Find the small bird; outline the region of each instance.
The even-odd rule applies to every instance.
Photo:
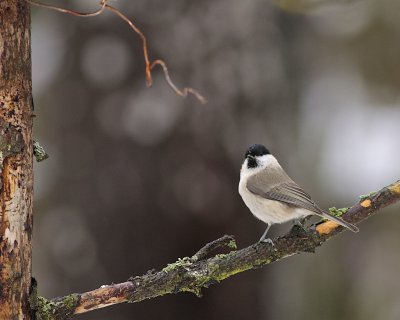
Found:
[[[266,239],[266,235],[272,224],[281,223],[294,220],[298,223],[302,219],[310,215],[316,215],[333,221],[354,232],[360,231],[356,226],[340,219],[319,208],[309,195],[287,175],[276,159],[265,146],[258,144],[254,144],[248,148],[241,169],[239,186],[238,190],[244,202],[255,217],[268,225],[259,242],[267,242],[273,244],[271,239]]]

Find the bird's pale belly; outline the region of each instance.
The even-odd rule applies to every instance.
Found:
[[[292,207],[280,202],[263,198],[252,194],[250,195],[248,190],[241,189],[240,193],[245,203],[248,207],[254,216],[263,222],[271,224],[282,223],[293,220],[302,218],[309,215],[314,214],[307,210],[300,208],[296,208]]]
[[[256,201],[252,201],[252,203],[248,203],[245,201],[247,205],[255,217],[267,223],[275,224],[276,223],[282,223],[293,220],[302,218],[308,215],[313,214],[310,211],[298,208],[294,208],[282,203],[273,200],[269,200],[260,198]]]

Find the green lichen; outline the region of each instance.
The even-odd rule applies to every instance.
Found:
[[[39,320],[50,320],[54,319],[54,314],[53,312],[55,308],[55,304],[51,302],[51,301],[39,296],[38,298],[37,296],[37,301],[36,308],[37,306],[36,319]]]
[[[237,249],[237,245],[235,241],[235,240],[232,239],[232,241],[231,239],[227,245],[228,247],[235,250]]]
[[[348,211],[349,209],[348,207],[342,208],[337,209],[336,207],[333,207],[329,208],[329,213],[334,216],[336,217],[340,217]]]
[[[253,268],[253,265],[242,265],[244,266],[236,267],[228,271],[221,272],[214,278],[218,281],[221,281],[234,275],[251,269]]]
[[[364,199],[370,198],[378,193],[376,192],[371,192],[369,193],[364,195],[360,195],[360,197],[359,195],[360,201],[366,200]]]
[[[266,264],[270,264],[272,262],[271,259],[263,259],[259,258],[261,259],[256,259],[254,262],[254,266],[262,266]]]
[[[38,296],[36,303],[36,320],[48,320],[67,319],[71,318],[74,312],[76,306],[79,300],[79,295],[75,294],[70,295],[66,296],[61,299],[49,300],[43,297]]]
[[[194,270],[190,270],[187,275],[189,278],[193,279],[189,286],[181,288],[180,291],[185,292],[189,292],[194,293],[198,297],[202,297],[202,293],[201,290],[203,287],[207,288],[211,285],[220,282],[217,278],[218,270],[220,267],[218,263],[211,262],[206,269]],[[222,255],[222,254],[215,257],[218,260],[223,259],[228,255]]]
[[[36,141],[34,141],[33,144],[33,153],[37,162],[40,162],[49,158],[49,156],[41,145]]]
[[[63,298],[62,302],[65,308],[69,310],[74,310],[78,302],[79,298],[77,294],[71,294]]]
[[[188,257],[183,257],[185,258],[178,258],[178,259],[175,263],[169,264],[164,268],[161,270],[166,273],[167,273],[174,270],[178,268],[186,268],[192,265],[193,263],[193,262],[192,258]]]

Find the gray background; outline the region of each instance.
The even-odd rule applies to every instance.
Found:
[[[398,1],[312,1],[309,9],[298,7],[308,2],[276,1],[285,7],[265,1],[220,0],[188,1],[173,0],[121,1],[111,3],[128,15],[147,36],[150,57],[165,59],[175,84],[195,87],[205,95],[210,103],[201,106],[193,97],[181,99],[167,87],[160,69],[154,70],[154,86],[148,90],[145,85],[143,59],[140,40],[123,21],[109,11],[97,17],[83,19],[39,8],[33,9],[33,81],[35,105],[35,137],[48,151],[50,159],[35,165],[35,183],[34,276],[38,279],[40,294],[50,297],[85,291],[113,282],[122,282],[132,275],[140,275],[152,268],[160,269],[180,257],[192,255],[204,244],[224,234],[234,234],[240,248],[256,242],[264,229],[264,224],[254,219],[237,194],[239,170],[246,148],[252,143],[263,143],[277,156],[285,169],[323,208],[350,206],[358,197],[399,179],[400,64],[400,6]],[[398,270],[400,265],[397,206],[359,225],[362,232],[356,235],[347,232],[311,254],[296,256],[259,270],[240,274],[206,290],[202,300],[188,294],[172,295],[132,305],[121,305],[90,313],[78,319],[400,319]],[[82,10],[94,10],[97,4],[60,1],[54,4]],[[284,233],[290,226],[273,227],[273,235]]]

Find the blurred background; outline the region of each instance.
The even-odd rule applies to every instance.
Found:
[[[207,98],[208,104],[202,105],[191,96],[185,99],[175,95],[167,85],[160,69],[154,69],[154,87],[146,89],[141,41],[126,24],[110,11],[93,18],[79,18],[40,8],[32,8],[33,83],[35,106],[35,137],[51,156],[47,161],[35,164],[35,184],[34,275],[38,280],[40,294],[48,298],[93,289],[105,284],[120,282],[153,268],[160,269],[180,257],[190,256],[206,243],[225,234],[234,234],[240,249],[257,241],[266,227],[249,213],[237,192],[240,168],[247,146],[262,142],[276,155],[285,169],[323,208],[350,206],[358,200],[358,196],[377,190],[399,178],[400,134],[400,2],[395,0],[331,1],[278,1],[205,0],[201,1],[165,0],[129,1],[109,2],[124,12],[148,37],[150,58],[165,59],[175,84],[196,88]],[[78,319],[356,319],[400,319],[398,271],[400,267],[399,209],[397,205],[361,224],[359,234],[345,233],[327,243],[314,254],[302,254],[255,271],[242,273],[206,290],[201,300],[190,294],[171,295],[131,305],[120,305],[82,315]],[[96,1],[54,1],[54,5],[92,12],[97,8]],[[272,235],[284,234],[290,225],[273,227]]]

